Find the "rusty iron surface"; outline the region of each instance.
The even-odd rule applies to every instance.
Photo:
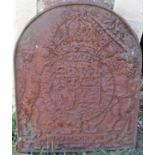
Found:
[[[17,44],[15,56],[15,74],[16,96],[17,114],[18,136],[18,150],[21,152],[37,152],[43,149],[48,152],[61,152],[66,151],[70,152],[85,151],[91,151],[101,149],[110,149],[135,148],[137,119],[139,96],[139,89],[141,66],[141,52],[136,37],[126,23],[118,16],[114,13],[105,9],[94,5],[78,4],[64,5],[50,9],[37,17],[28,25],[22,34]]]

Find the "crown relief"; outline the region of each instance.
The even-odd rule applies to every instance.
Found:
[[[52,37],[51,41],[51,45],[49,48],[56,51],[56,52],[69,51],[89,51],[98,52],[102,47],[110,41],[110,37],[105,33],[101,25],[96,22],[92,17],[93,16],[87,16],[87,14],[75,14],[77,15],[70,16],[64,19],[63,23],[59,26],[58,27],[55,33],[54,37]]]

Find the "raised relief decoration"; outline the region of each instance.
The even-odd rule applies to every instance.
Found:
[[[74,4],[56,7],[40,15],[31,22],[26,28],[22,34],[18,42],[15,55],[15,72],[18,131],[18,150],[21,152],[38,152],[42,150],[49,152],[60,152],[67,151],[71,152],[80,151],[91,151],[101,149],[110,149],[131,148],[135,147],[137,118],[139,95],[139,88],[141,64],[141,52],[136,38],[126,23],[112,12],[97,6]]]

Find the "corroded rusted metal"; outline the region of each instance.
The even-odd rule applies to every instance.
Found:
[[[138,42],[131,30],[128,26],[122,19],[112,12],[103,8],[93,5],[81,4],[73,4],[71,5],[65,5],[53,8],[40,15],[36,18],[26,27],[19,40],[16,48],[15,61],[16,97],[17,106],[18,134],[19,143],[18,144],[18,150],[22,152],[36,152],[42,149],[51,152],[58,152],[67,151],[71,152],[78,151],[89,151],[99,149],[108,149],[131,148],[135,147],[137,117],[139,94],[139,88],[141,65],[141,54]]]

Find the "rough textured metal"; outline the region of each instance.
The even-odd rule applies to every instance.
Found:
[[[75,3],[81,3],[79,4],[84,3],[95,4],[101,6],[102,6],[108,9],[113,9],[114,3],[115,0],[38,0],[37,7],[38,12],[40,12],[45,10],[49,8],[58,4],[58,5],[60,4]]]
[[[139,88],[141,65],[141,54],[138,42],[131,30],[122,19],[112,12],[96,5],[79,4],[59,6],[47,11],[36,18],[28,25],[22,34],[17,44],[15,58],[15,69],[16,91],[18,135],[18,150],[21,152],[36,152],[42,149],[51,152],[58,152],[67,151],[71,152],[78,151],[88,151],[100,149],[110,149],[131,148],[135,147],[137,117],[139,97]]]

